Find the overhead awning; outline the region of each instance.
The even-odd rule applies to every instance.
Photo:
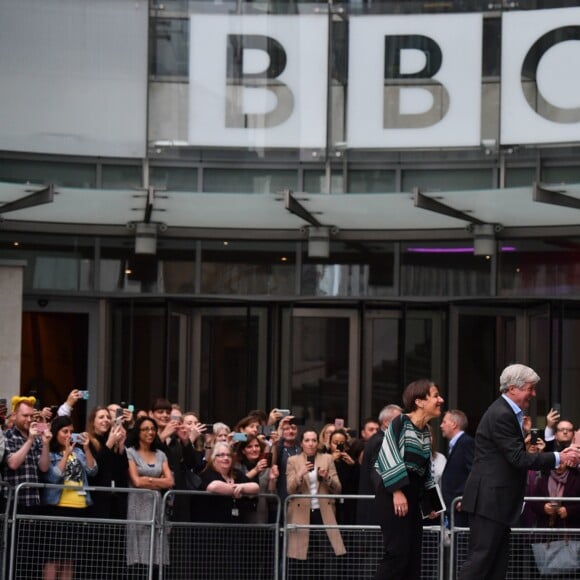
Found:
[[[222,235],[228,230],[230,236],[251,237],[304,237],[303,227],[310,225],[305,216],[286,210],[284,192],[265,194],[205,193],[145,190],[102,190],[55,187],[52,203],[42,197],[43,204],[20,209],[9,205],[47,187],[5,183],[0,183],[0,230],[74,233],[79,234],[127,235],[127,224],[146,221],[162,225],[166,236],[188,237]],[[318,223],[335,228],[340,237],[415,238],[468,237],[466,227],[470,224],[500,224],[511,235],[521,230],[558,228],[552,235],[568,235],[569,230],[580,229],[580,184],[565,185],[542,184],[537,186],[481,190],[370,194],[318,194],[294,192],[290,194]]]

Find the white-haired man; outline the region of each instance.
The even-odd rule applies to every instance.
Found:
[[[532,469],[537,470],[557,468],[561,461],[569,465],[578,465],[580,454],[577,448],[571,447],[561,452],[533,454],[526,452],[522,427],[524,414],[536,392],[536,386],[540,378],[534,370],[522,364],[513,364],[504,369],[500,377],[500,395],[485,412],[478,426],[475,439],[475,457],[473,467],[467,481],[463,496],[462,509],[470,514],[470,551],[459,575],[460,580],[504,580],[507,571],[510,540],[510,526],[516,524],[522,510],[527,470]]]

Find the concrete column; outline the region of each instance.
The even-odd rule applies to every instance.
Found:
[[[23,285],[23,272],[26,265],[26,261],[14,260],[0,260],[0,398],[6,397],[10,402],[10,397],[20,392],[21,352],[22,329]]]

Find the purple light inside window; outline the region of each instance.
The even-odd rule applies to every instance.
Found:
[[[443,254],[448,253],[473,253],[474,249],[473,247],[464,247],[448,248],[434,247],[430,248],[424,247],[417,247],[415,248],[408,248],[406,252],[413,253],[439,253]],[[502,252],[512,252],[516,251],[516,248],[512,246],[502,246],[500,250]]]

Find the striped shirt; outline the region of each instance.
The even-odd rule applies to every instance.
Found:
[[[390,423],[385,435],[375,466],[385,488],[392,493],[410,484],[409,471],[424,480],[424,488],[428,489],[435,486],[430,467],[431,455],[431,439],[428,427],[420,431],[406,415],[400,415],[400,425],[397,424],[399,416]],[[400,431],[399,439],[395,434]]]

